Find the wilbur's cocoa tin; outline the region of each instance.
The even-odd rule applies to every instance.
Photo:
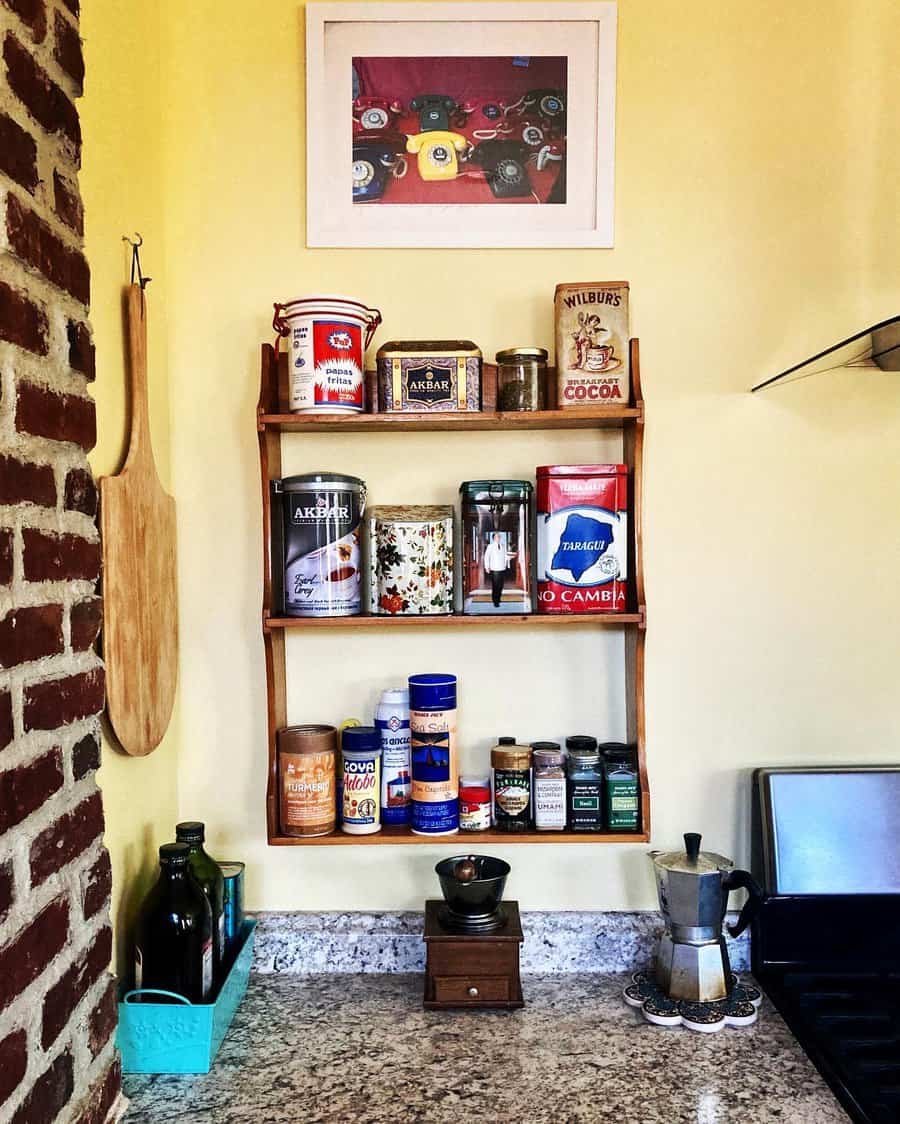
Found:
[[[592,406],[628,406],[630,392],[628,361],[629,322],[628,305],[629,287],[627,282],[584,282],[557,285],[555,294],[556,358],[558,385],[558,403],[561,408]]]
[[[364,481],[355,477],[338,473],[322,472],[288,477],[281,481],[283,520],[284,580],[284,609],[287,616],[345,616],[359,614],[361,598],[361,528],[366,496]]]
[[[627,548],[627,467],[623,464],[606,465],[559,465],[537,467],[537,559],[538,611],[544,613],[616,612],[626,610]]]

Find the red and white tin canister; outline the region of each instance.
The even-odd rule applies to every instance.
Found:
[[[292,413],[361,413],[365,407],[365,353],[381,320],[381,312],[346,298],[325,296],[299,299],[283,304],[276,303],[273,324],[279,338],[289,338],[289,408]]]
[[[603,465],[563,465],[538,467],[536,471],[537,489],[537,557],[538,611],[542,613],[588,613],[625,611],[627,602],[627,467],[623,464]]]

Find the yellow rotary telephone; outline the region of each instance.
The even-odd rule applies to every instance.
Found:
[[[437,181],[453,179],[458,175],[458,156],[467,150],[469,141],[459,133],[436,130],[408,136],[406,148],[408,153],[417,154],[417,164],[420,177],[426,181]]]

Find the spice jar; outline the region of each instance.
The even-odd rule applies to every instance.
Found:
[[[557,742],[536,742],[531,744],[533,764],[534,813],[535,828],[539,831],[561,831],[565,829],[567,820],[566,775],[564,767],[564,756]]]
[[[280,822],[283,835],[307,837],[329,834],[335,827],[335,758],[338,732],[331,725],[297,725],[279,730],[277,735],[280,788]]]
[[[603,811],[602,804],[603,776],[600,756],[596,739],[589,736],[573,736],[566,739],[566,748],[568,753],[567,774],[567,808],[569,829],[573,831],[587,831],[598,832],[603,830]]]
[[[639,821],[639,797],[638,774],[633,752],[624,744],[609,742],[600,747],[604,760],[605,792],[605,825],[609,830],[617,832],[637,831]]]
[[[545,390],[546,384],[548,351],[542,348],[530,347],[521,347],[503,350],[496,353],[497,373],[497,409],[502,412],[544,410],[546,402]]]
[[[490,778],[486,773],[460,776],[459,801],[459,826],[461,831],[483,831],[491,827],[491,801]]]
[[[532,786],[531,749],[527,746],[517,745],[513,737],[501,737],[491,753],[492,781],[492,815],[494,827],[499,831],[514,832],[527,832],[532,827]]]
[[[342,735],[343,796],[342,830],[349,834],[372,834],[381,830],[380,814],[381,734],[375,726],[358,726],[344,728]]]

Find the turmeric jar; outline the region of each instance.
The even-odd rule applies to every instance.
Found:
[[[284,835],[302,837],[326,835],[335,830],[336,802],[335,766],[336,762],[336,729],[329,725],[299,725],[280,729],[277,734],[281,829]]]

